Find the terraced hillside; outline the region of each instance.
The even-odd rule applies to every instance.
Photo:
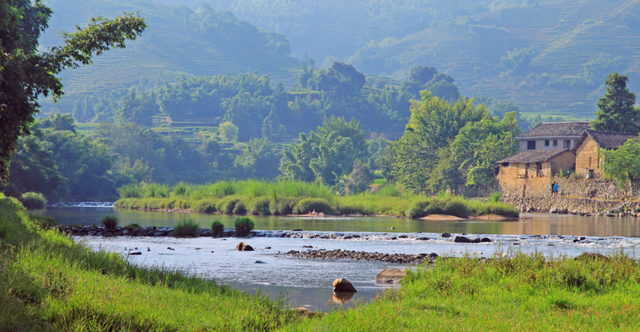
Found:
[[[527,112],[551,115],[567,115],[571,118],[587,118],[592,116],[597,98],[603,94],[602,84],[607,73],[614,71],[630,75],[632,90],[640,90],[640,3],[635,0],[566,0],[547,4],[495,10],[472,16],[450,23],[440,25],[406,37],[394,44],[380,48],[375,55],[394,63],[392,76],[398,78],[406,77],[411,67],[418,64],[434,66],[453,76],[463,95],[486,94],[503,101],[511,101],[523,107]],[[368,66],[366,58],[355,66],[370,72],[375,72],[374,67]]]
[[[50,27],[41,39],[42,47],[47,48],[60,44],[60,38],[55,34],[59,30],[72,31],[75,24],[84,25],[91,16],[105,15],[112,18],[116,13],[137,12],[146,19],[148,26],[142,37],[135,41],[127,43],[127,48],[123,50],[113,50],[95,58],[94,65],[66,71],[62,75],[66,94],[62,102],[54,106],[50,103],[45,103],[44,113],[54,107],[65,112],[70,112],[74,101],[79,97],[135,85],[143,86],[149,82],[160,83],[164,80],[172,81],[178,75],[212,75],[229,73],[234,74],[257,71],[262,74],[268,74],[275,81],[289,85],[295,81],[295,72],[299,67],[299,62],[285,53],[262,49],[252,52],[244,51],[243,47],[248,49],[253,47],[251,39],[244,41],[245,45],[237,45],[232,50],[226,43],[216,42],[204,28],[202,21],[196,21],[193,17],[194,12],[184,6],[170,6],[142,1],[77,0],[51,0],[46,3],[55,11],[50,23]]]

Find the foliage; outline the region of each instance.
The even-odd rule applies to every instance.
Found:
[[[360,127],[359,123],[353,119],[348,122],[343,118],[332,117],[325,120],[322,127],[318,127],[317,133],[311,132],[309,137],[300,133],[300,143],[285,151],[280,167],[284,179],[307,181],[313,181],[323,184],[334,185],[337,180],[335,176],[350,173],[353,169],[354,163],[358,160],[364,161],[368,160],[368,144],[366,140],[366,134]]]
[[[235,166],[242,171],[244,178],[261,179],[273,179],[280,175],[279,167],[281,156],[275,150],[274,144],[266,138],[258,139],[256,138],[249,141],[244,150],[242,156],[238,156],[235,161]]]
[[[627,141],[617,149],[613,150],[607,150],[603,149],[599,150],[599,158],[603,158],[603,162],[600,166],[603,172],[607,175],[615,179],[620,187],[624,187],[625,183],[640,179],[640,138],[635,138]]]
[[[640,130],[637,124],[640,120],[640,114],[634,107],[636,99],[635,94],[629,91],[626,84],[629,80],[628,76],[616,73],[612,73],[607,78],[605,83],[606,87],[606,94],[598,100],[598,111],[595,113],[596,119],[592,121],[591,126],[596,130],[619,132],[623,132],[637,134]]]
[[[56,76],[65,68],[75,69],[92,63],[91,58],[113,48],[125,48],[125,40],[133,40],[147,27],[143,19],[128,12],[114,19],[107,19],[103,17],[91,18],[87,27],[83,29],[77,26],[74,33],[61,33],[64,45],[55,47],[46,52],[38,52],[38,40],[40,33],[48,27],[48,20],[54,12],[40,1],[9,0],[3,3],[2,17],[0,27],[3,34],[0,50],[2,57],[2,81],[0,81],[0,104],[2,113],[10,112],[12,116],[4,116],[0,124],[0,181],[6,181],[11,156],[18,146],[19,135],[30,134],[29,124],[33,122],[39,107],[38,98],[42,95],[46,96],[51,95],[55,101],[63,95],[61,79]]]
[[[340,179],[338,186],[340,187],[339,193],[348,195],[351,194],[355,194],[363,192],[367,190],[374,179],[374,174],[370,169],[369,165],[363,163],[359,161],[356,161],[352,171],[349,175],[344,177]]]
[[[322,212],[328,214],[335,214],[335,211],[328,201],[324,199],[310,198],[307,199],[303,199],[298,202],[293,209],[293,213],[298,214],[306,214],[310,213],[314,211],[319,213]]]
[[[107,215],[101,218],[100,220],[100,224],[104,226],[105,230],[111,230],[115,229],[118,224],[118,219],[115,215],[111,214],[112,215]]]
[[[173,230],[173,236],[178,238],[189,237],[197,237],[200,229],[199,225],[192,219],[187,219],[174,225]]]
[[[255,225],[252,219],[245,217],[241,218],[237,218],[234,222],[234,226],[236,231],[236,236],[239,237],[243,237],[249,235],[253,229],[254,229]]]
[[[26,192],[20,196],[20,201],[26,209],[44,209],[47,203],[47,199],[41,193],[33,192]]]
[[[224,230],[224,225],[219,221],[213,221],[211,227],[214,237],[218,237],[221,236]]]

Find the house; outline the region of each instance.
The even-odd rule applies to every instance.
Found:
[[[561,150],[552,150],[530,151],[522,152],[499,161],[496,163],[498,169],[497,178],[499,186],[503,192],[522,192],[523,196],[532,195],[543,195],[549,192],[553,176],[561,171],[572,169],[575,165],[575,153],[567,149]]]
[[[575,168],[576,172],[584,174],[586,178],[602,178],[603,174],[599,167],[602,162],[602,155],[598,152],[603,149],[608,150],[616,149],[625,143],[629,139],[637,138],[637,135],[625,133],[589,130],[586,130],[576,144],[572,149],[576,156]]]
[[[580,121],[576,122],[542,122],[524,133],[515,138],[519,143],[519,152],[542,150],[559,150],[572,149],[585,131],[590,129],[589,121]]]

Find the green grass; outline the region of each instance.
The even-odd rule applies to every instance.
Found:
[[[612,256],[610,260],[577,260],[567,257],[546,257],[540,253],[528,254],[515,253],[511,259],[496,256],[484,262],[470,256],[460,259],[438,259],[435,265],[421,267],[415,272],[410,272],[401,282],[401,288],[385,292],[383,296],[366,305],[358,304],[354,310],[333,313],[320,319],[307,320],[287,326],[281,330],[290,331],[516,331],[635,331],[640,324],[640,267],[638,261],[620,253]]]
[[[377,191],[351,196],[339,196],[331,192],[331,188],[312,183],[293,181],[276,182],[253,180],[245,181],[222,181],[205,185],[196,185],[180,183],[172,188],[153,184],[128,185],[119,189],[121,198],[115,203],[118,208],[157,209],[182,209],[205,213],[221,212],[227,214],[255,214],[268,215],[305,214],[313,210],[327,214],[356,214],[402,216],[417,218],[432,214],[447,214],[463,217],[473,215],[495,214],[517,218],[519,211],[512,206],[501,202],[499,197],[494,195],[485,202],[465,199],[460,196],[441,194],[436,197],[428,197],[412,194],[400,186],[390,184],[382,186]]]
[[[197,237],[200,228],[198,223],[196,223],[193,219],[189,219],[178,223],[174,225],[174,229],[173,233],[174,237]]]
[[[143,268],[130,263],[118,254],[100,251],[96,252],[85,246],[74,243],[71,239],[53,230],[42,229],[30,219],[23,207],[17,201],[0,196],[0,331],[159,331],[261,331],[272,330],[296,318],[292,312],[284,308],[281,302],[274,302],[261,295],[252,296],[198,277],[164,267]]]
[[[104,226],[105,229],[110,230],[114,229],[117,227],[118,223],[118,219],[115,215],[111,214],[105,216],[101,218],[100,223],[100,224]]]

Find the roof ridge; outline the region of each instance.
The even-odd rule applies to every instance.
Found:
[[[623,135],[638,136],[635,134],[628,133],[622,132],[608,131],[600,130],[588,129],[584,131],[589,132],[603,133],[612,134],[621,134]]]

